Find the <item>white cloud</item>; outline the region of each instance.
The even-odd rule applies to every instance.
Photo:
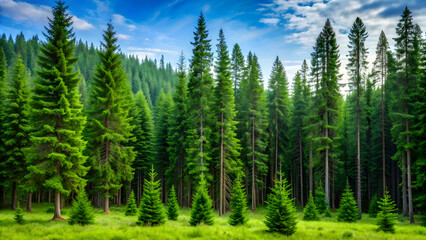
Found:
[[[140,51],[137,51],[133,52],[129,52],[128,55],[132,55],[136,56],[139,60],[144,60],[146,56],[148,58],[154,59],[156,55],[154,54],[156,53],[148,52]]]
[[[178,0],[176,0],[174,1],[170,3],[169,3],[167,7],[171,7],[175,5],[180,1]]]
[[[0,0],[0,15],[10,18],[16,21],[23,22],[39,27],[45,26],[47,23],[47,18],[51,16],[51,7],[44,5],[37,5],[24,2],[9,0]],[[77,17],[73,15],[74,28],[80,30],[85,30],[93,28],[93,25],[84,20]]]
[[[147,48],[133,47],[129,47],[128,50],[133,51],[141,51],[155,53],[162,53],[175,54],[179,54],[179,52],[177,51],[164,49],[152,48]]]
[[[123,34],[117,34],[117,38],[120,39],[126,40],[131,39],[131,36]]]
[[[112,14],[113,18],[112,17],[112,22],[115,24],[123,26],[127,28],[131,31],[137,28],[136,27],[136,26],[130,22],[132,21],[126,18],[122,15],[118,14]]]
[[[259,22],[264,23],[270,25],[276,26],[280,21],[280,19],[276,18],[261,18],[259,21]]]

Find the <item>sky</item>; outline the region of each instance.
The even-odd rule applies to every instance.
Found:
[[[384,30],[392,49],[394,45],[395,28],[406,5],[412,12],[414,20],[422,29],[426,31],[426,0],[255,0],[238,0],[234,1],[218,0],[213,1],[195,0],[109,0],[105,1],[95,0],[68,0],[69,10],[73,18],[76,37],[98,46],[102,38],[102,31],[106,29],[106,25],[110,19],[116,29],[121,51],[127,54],[132,54],[142,58],[160,59],[163,54],[166,62],[170,62],[175,68],[181,51],[187,59],[191,58],[193,36],[198,18],[201,12],[205,15],[209,37],[212,41],[212,49],[215,53],[219,30],[223,29],[230,53],[235,42],[239,44],[245,56],[251,51],[258,56],[266,87],[273,62],[277,56],[283,61],[290,83],[305,58],[309,63],[313,45],[327,18],[329,18],[336,33],[340,51],[342,83],[346,82],[348,78],[345,67],[347,63],[348,43],[348,33],[356,17],[360,17],[365,23],[369,36],[366,42],[369,53],[367,59],[371,64],[374,60],[379,33]],[[14,36],[22,31],[27,38],[37,34],[43,40],[42,33],[47,22],[47,17],[51,16],[51,8],[54,4],[54,0],[0,0],[0,34],[5,33]]]

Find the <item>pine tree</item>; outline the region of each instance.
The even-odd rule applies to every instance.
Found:
[[[277,175],[281,168],[281,161],[285,160],[289,158],[290,138],[289,130],[290,122],[290,103],[288,87],[288,82],[283,64],[277,56],[274,61],[270,77],[269,86],[270,92],[268,96],[268,105],[267,105],[269,113],[269,124],[270,146],[271,158],[273,161],[271,170],[273,176],[272,180],[277,178]]]
[[[77,198],[73,201],[73,205],[68,223],[72,225],[75,224],[86,225],[95,223],[94,222],[94,215],[91,203],[88,199],[86,194],[84,190],[84,188],[82,188],[78,194]]]
[[[17,200],[17,188],[24,183],[23,180],[24,176],[28,173],[24,150],[29,144],[30,136],[29,138],[28,116],[30,92],[27,80],[26,71],[22,60],[19,56],[13,69],[10,84],[8,84],[7,96],[3,106],[2,133],[2,141],[4,144],[4,161],[0,163],[3,176],[12,183],[12,208],[13,210]]]
[[[321,181],[319,185],[319,186],[315,191],[315,199],[314,197],[315,204],[319,214],[320,214],[324,213],[327,207],[326,201],[325,198],[325,194],[322,185]]]
[[[178,75],[179,79],[175,87],[175,90],[173,96],[173,108],[170,112],[174,113],[170,116],[168,138],[167,137],[168,146],[167,151],[169,155],[170,163],[165,175],[171,176],[173,172],[176,174],[177,192],[178,199],[180,204],[183,204],[184,173],[184,169],[186,153],[186,136],[185,132],[187,128],[187,83],[185,69],[185,57],[181,54],[178,65]]]
[[[127,201],[125,213],[126,216],[135,216],[137,213],[137,206],[134,191],[132,190]]]
[[[25,222],[23,216],[22,209],[21,209],[19,200],[18,199],[17,203],[15,215],[14,219],[16,222],[17,223],[22,225]]]
[[[213,135],[215,138],[212,148],[215,156],[220,156],[219,167],[219,215],[222,216],[226,210],[230,208],[227,195],[230,191],[231,182],[230,178],[230,174],[241,171],[241,164],[238,159],[240,147],[238,139],[236,137],[236,121],[234,120],[236,115],[230,68],[230,62],[229,55],[224,35],[222,30],[219,31],[219,42],[217,46],[217,57],[215,69],[216,77],[214,92],[214,102],[212,108],[213,115],[216,116],[215,120],[216,124],[213,129],[214,129]]]
[[[362,76],[367,66],[367,60],[366,62],[367,53],[367,49],[365,46],[365,41],[368,36],[365,25],[361,19],[357,17],[351,28],[349,35],[349,53],[348,57],[349,63],[347,64],[347,68],[350,72],[351,78],[351,86],[355,87],[357,96],[357,106],[356,110],[357,114],[357,195],[357,200],[359,212],[359,216],[361,217],[361,146],[360,117],[361,113],[360,104],[360,86],[362,83]]]
[[[231,198],[231,207],[232,211],[229,217],[228,221],[231,225],[235,226],[240,225],[244,225],[247,221],[247,207],[246,192],[243,185],[242,185],[240,176],[238,176],[235,181],[234,184],[232,191]]]
[[[94,183],[96,187],[102,193],[104,200],[104,213],[110,213],[109,208],[109,201],[110,197],[114,196],[121,187],[124,181],[130,181],[133,175],[132,165],[135,155],[133,148],[129,146],[129,141],[133,140],[132,135],[133,126],[130,124],[132,119],[129,115],[133,99],[129,85],[123,70],[120,55],[116,52],[118,49],[116,33],[111,23],[108,23],[108,26],[103,35],[102,50],[99,54],[101,62],[97,65],[95,76],[92,80],[90,88],[91,90],[88,101],[88,108],[87,112],[88,120],[86,131],[88,146],[87,150],[96,176]]]
[[[74,34],[72,30],[72,16],[67,12],[67,8],[62,1],[58,1],[52,9],[53,18],[49,20],[49,25],[46,29],[47,42],[41,46],[38,64],[41,70],[36,72],[39,77],[34,80],[34,87],[30,103],[31,141],[31,145],[27,154],[29,169],[27,178],[35,180],[39,179],[41,184],[46,188],[54,191],[54,216],[52,220],[62,219],[60,208],[61,194],[68,195],[74,191],[86,181],[82,178],[88,170],[84,165],[86,158],[82,153],[86,144],[82,137],[82,132],[85,121],[85,117],[81,114],[82,106],[79,100],[78,87],[80,79],[79,73],[74,71],[74,67],[77,60],[74,56]]]
[[[189,222],[191,226],[195,226],[199,224],[203,223],[207,225],[213,225],[214,222],[212,206],[212,201],[208,193],[206,182],[204,174],[201,174],[199,185],[197,191],[194,195],[193,200],[191,213],[191,217]]]
[[[368,215],[369,213],[369,217],[374,218],[378,217],[377,216],[378,210],[378,200],[377,195],[374,195],[370,201]]]
[[[313,196],[312,197],[312,193],[310,193],[308,201],[304,208],[304,212],[303,219],[305,220],[309,220],[316,221],[320,220],[320,217],[318,211],[317,211]]]
[[[161,191],[160,186],[160,182],[158,179],[156,182],[155,178],[157,174],[154,170],[153,165],[149,174],[149,180],[145,179],[144,189],[143,196],[141,200],[139,208],[139,212],[137,224],[140,225],[151,225],[149,226],[165,224],[166,219],[166,215],[164,211],[164,207],[160,198]]]
[[[193,183],[199,182],[200,172],[204,173],[206,178],[211,179],[208,172],[210,159],[210,147],[208,143],[210,139],[212,119],[210,105],[212,101],[213,79],[211,75],[212,58],[211,45],[206,26],[204,15],[201,13],[197,23],[196,31],[194,33],[194,42],[191,42],[193,48],[192,52],[193,56],[190,62],[188,88],[188,118],[187,141],[188,145],[187,147],[186,170],[189,178],[188,197],[190,198]]]
[[[7,65],[5,55],[2,47],[0,47],[0,130],[1,128],[0,135],[0,158],[3,159],[5,150],[4,148],[4,144],[2,139],[3,127],[4,109],[5,105],[4,104],[6,100],[6,75]],[[1,207],[4,203],[4,191],[5,186],[2,184],[0,184],[0,205]],[[1,171],[0,172],[0,182],[4,183],[7,181],[6,180]],[[0,162],[1,166],[2,162]]]
[[[232,51],[231,66],[232,77],[233,81],[234,95],[235,101],[237,98],[237,92],[239,88],[239,85],[241,81],[243,76],[244,67],[244,57],[241,50],[240,46],[236,43],[234,46]]]
[[[167,215],[169,220],[177,220],[179,213],[179,207],[176,195],[176,192],[174,186],[173,184],[170,190],[167,204]]]
[[[340,207],[339,207],[337,220],[339,221],[350,222],[355,222],[359,219],[358,212],[357,203],[354,198],[353,193],[350,187],[349,182],[348,180],[343,194],[340,203]]]
[[[395,233],[395,230],[394,225],[396,224],[397,220],[396,205],[392,199],[391,198],[388,191],[385,191],[385,194],[383,198],[378,202],[379,208],[380,209],[377,215],[377,220],[378,230],[381,230],[385,232]]]
[[[285,179],[283,181],[281,176],[280,181],[276,180],[274,188],[271,189],[271,193],[268,195],[267,206],[266,218],[265,223],[268,228],[269,232],[277,232],[289,236],[295,233],[297,225],[297,217],[295,211],[296,211],[293,200],[290,197],[291,191],[290,187]]]

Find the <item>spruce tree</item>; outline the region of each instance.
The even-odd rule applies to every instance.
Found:
[[[161,191],[160,186],[160,181],[154,178],[158,175],[154,170],[153,165],[149,174],[149,180],[145,179],[144,189],[143,196],[141,200],[139,208],[139,212],[137,224],[140,225],[149,225],[151,226],[164,224],[166,220],[166,216],[164,211],[164,207],[160,198]]]
[[[216,78],[214,90],[214,102],[212,108],[213,115],[215,116],[215,123],[213,135],[214,137],[212,149],[214,156],[219,156],[219,160],[218,164],[219,168],[219,215],[222,216],[226,210],[230,208],[227,194],[231,189],[230,175],[237,171],[241,171],[241,164],[238,158],[240,147],[238,139],[236,137],[236,123],[235,119],[236,115],[230,68],[230,62],[228,50],[223,32],[220,29],[217,47],[217,59],[215,65]]]
[[[318,211],[317,211],[313,196],[312,197],[312,193],[310,193],[308,201],[304,208],[304,212],[303,219],[306,220],[311,220],[316,221],[320,220],[320,217]]]
[[[6,100],[6,81],[7,65],[5,55],[2,47],[0,47],[0,131],[0,158],[3,159],[4,157],[4,144],[2,139],[3,127],[4,108],[5,106],[4,104]],[[0,205],[1,207],[4,203],[4,191],[5,186],[3,185],[6,181],[6,179],[1,171],[0,172],[0,182],[3,184],[0,184]],[[0,165],[1,165],[3,160],[1,162],[0,160]]]
[[[132,190],[127,201],[125,212],[125,215],[128,216],[135,216],[137,213],[137,206],[134,191]]]
[[[11,74],[11,80],[8,85],[7,95],[2,112],[4,115],[2,121],[2,141],[4,144],[4,161],[0,163],[3,176],[12,183],[12,210],[16,204],[17,198],[17,189],[23,182],[24,176],[28,173],[24,149],[29,146],[29,121],[28,117],[30,92],[27,80],[26,71],[22,60],[19,56]]]
[[[23,214],[22,209],[21,209],[19,200],[18,199],[17,203],[15,215],[14,219],[16,223],[21,224],[21,226],[24,222]]]
[[[61,195],[69,195],[72,191],[76,191],[85,181],[82,177],[86,174],[87,168],[83,166],[87,158],[82,154],[86,144],[82,137],[82,131],[86,120],[81,111],[82,107],[79,99],[78,88],[80,80],[78,72],[74,71],[77,60],[74,56],[74,34],[72,30],[72,16],[67,12],[67,8],[62,1],[58,1],[52,9],[53,18],[49,18],[49,23],[45,34],[47,41],[41,46],[38,64],[41,70],[37,71],[38,76],[34,81],[34,86],[30,103],[31,145],[27,154],[29,173],[27,179],[39,180],[42,186],[54,192],[54,216],[52,220],[62,219],[60,207]]]
[[[191,216],[189,222],[191,226],[195,226],[199,224],[203,223],[207,225],[213,225],[214,222],[212,206],[212,201],[208,193],[206,182],[204,174],[201,174],[199,185],[197,190],[193,197],[193,201],[192,205]]]
[[[277,175],[281,168],[281,161],[289,158],[290,140],[289,127],[290,129],[290,103],[288,87],[288,82],[283,64],[277,56],[274,62],[270,77],[269,86],[270,92],[268,95],[268,106],[269,116],[268,122],[270,139],[269,142],[269,150],[271,154],[271,159],[273,159],[271,171],[274,179],[276,179]]]
[[[397,220],[396,205],[392,199],[388,191],[385,191],[385,194],[383,198],[378,202],[379,208],[380,209],[377,215],[377,220],[378,230],[381,230],[385,232],[395,233],[395,230],[394,225],[396,224]]]
[[[84,188],[82,188],[78,194],[77,198],[73,201],[73,205],[68,223],[72,225],[75,224],[86,225],[95,223],[94,222],[94,215],[91,203],[88,199],[86,194],[84,190]]]
[[[369,213],[369,217],[374,218],[378,217],[377,216],[378,210],[378,200],[377,195],[374,195],[370,201],[368,215]]]
[[[170,190],[167,204],[167,215],[169,220],[177,220],[179,213],[179,207],[176,195],[176,192],[174,186],[173,184]]]
[[[232,52],[231,65],[231,69],[233,82],[234,94],[235,102],[237,98],[237,92],[239,88],[239,85],[242,79],[244,70],[244,56],[242,53],[240,46],[236,43],[233,48]]]
[[[350,187],[349,182],[348,180],[343,194],[340,203],[340,207],[339,207],[337,220],[339,221],[350,222],[355,222],[359,219],[358,212],[357,203],[354,198],[353,193]]]
[[[97,189],[101,192],[104,199],[104,213],[110,213],[109,208],[109,201],[110,197],[114,196],[121,187],[124,181],[130,181],[133,175],[132,165],[135,155],[133,148],[129,146],[129,141],[133,140],[132,135],[133,126],[131,124],[131,119],[129,112],[133,100],[130,88],[123,69],[118,49],[116,33],[111,23],[108,23],[108,26],[103,35],[104,42],[101,43],[102,49],[99,54],[100,62],[97,66],[95,75],[91,82],[87,113],[88,119],[86,130],[88,145],[87,149],[95,176],[94,183]]]
[[[232,191],[231,198],[231,209],[232,211],[229,217],[228,221],[231,225],[235,226],[240,225],[244,225],[247,221],[247,207],[246,192],[244,187],[241,182],[241,178],[242,177],[238,176],[235,181],[234,184]]]
[[[275,232],[289,236],[295,233],[297,226],[297,217],[295,211],[296,211],[293,200],[290,197],[291,191],[290,187],[285,179],[283,181],[281,176],[280,180],[276,180],[274,188],[271,188],[271,192],[268,196],[267,203],[267,208],[265,224],[270,232]]]
[[[321,181],[319,185],[319,186],[315,191],[315,204],[319,214],[320,214],[324,213],[327,207],[327,205],[325,199],[325,194],[322,185]]]

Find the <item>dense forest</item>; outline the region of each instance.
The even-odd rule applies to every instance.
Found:
[[[61,218],[61,208],[72,203],[80,192],[85,191],[91,203],[109,214],[111,204],[121,205],[134,198],[137,205],[145,203],[144,192],[157,192],[163,205],[175,198],[180,207],[197,207],[202,203],[210,203],[220,216],[241,207],[234,199],[238,199],[254,212],[259,205],[267,205],[273,213],[274,194],[294,200],[293,205],[301,208],[311,206],[312,196],[320,213],[340,208],[346,203],[345,197],[353,190],[359,218],[371,209],[371,203],[382,197],[394,200],[398,209],[414,223],[414,214],[426,214],[426,100],[426,38],[408,8],[403,11],[391,47],[384,31],[378,36],[370,36],[361,18],[355,19],[349,33],[349,52],[341,52],[331,21],[327,19],[315,42],[310,59],[305,60],[293,79],[288,79],[283,62],[285,56],[275,57],[271,74],[262,73],[256,53],[242,50],[238,44],[227,46],[225,32],[210,33],[204,14],[200,15],[195,26],[191,56],[181,56],[176,66],[163,59],[141,59],[120,52],[114,26],[109,23],[100,46],[77,40],[72,29],[72,20],[63,2],[57,2],[42,41],[38,36],[1,36],[0,41],[0,205],[16,209],[18,200],[23,199],[29,212],[34,201],[54,203],[54,218]],[[343,94],[342,67],[346,68],[349,78],[349,93]],[[377,38],[377,48],[368,50],[365,46],[366,38]],[[341,66],[340,55],[348,55],[348,65]],[[366,61],[368,54],[375,54],[375,61],[370,64]],[[210,44],[217,33],[217,46]]]

